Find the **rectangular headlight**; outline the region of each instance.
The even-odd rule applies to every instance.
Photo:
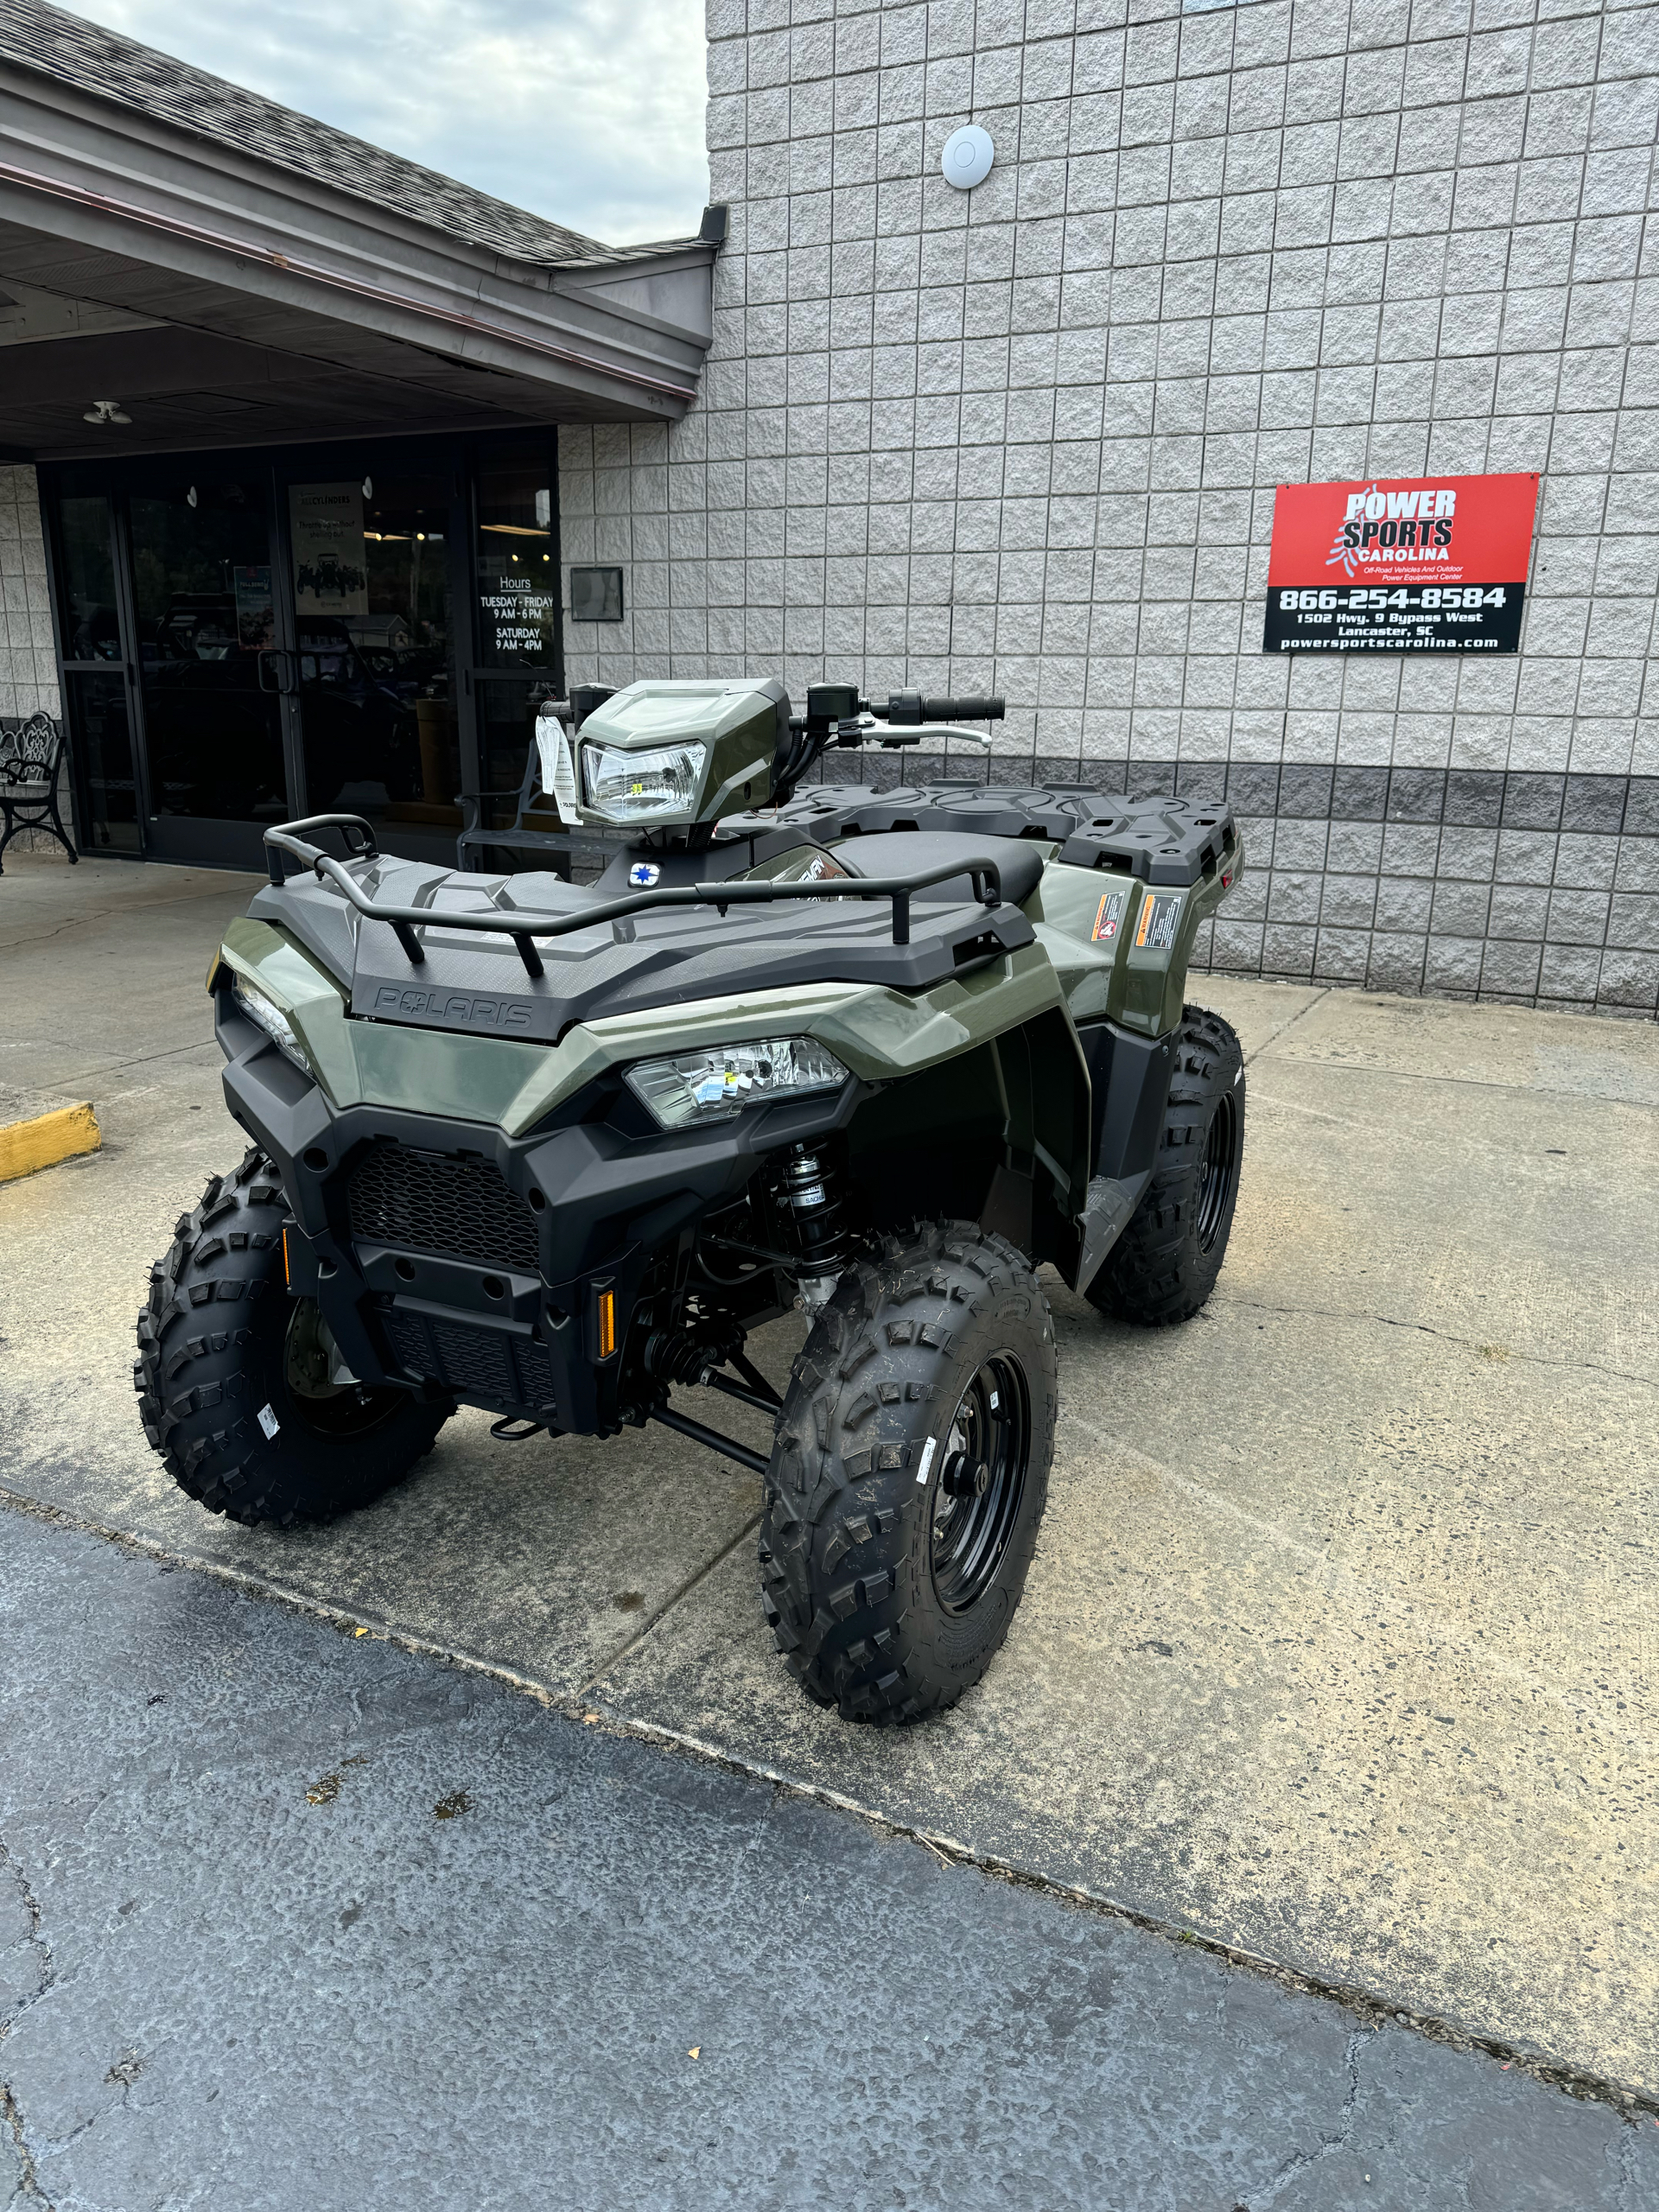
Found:
[[[702,743],[689,743],[643,751],[626,751],[593,742],[581,747],[584,807],[616,823],[692,818],[702,784],[707,749]]]
[[[671,1128],[731,1118],[747,1106],[783,1096],[836,1089],[847,1078],[848,1070],[830,1052],[810,1038],[786,1037],[702,1048],[669,1058],[639,1062],[626,1071],[626,1081],[664,1128]]]
[[[293,1064],[309,1075],[310,1070],[297,1037],[283,1011],[269,997],[238,973],[234,976],[232,993],[239,1010],[276,1044],[278,1047]]]

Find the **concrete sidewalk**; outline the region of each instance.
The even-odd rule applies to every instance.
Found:
[[[849,1729],[803,1704],[760,1622],[752,1550],[759,1484],[661,1431],[595,1444],[491,1445],[483,1416],[462,1415],[406,1488],[337,1529],[283,1536],[218,1524],[175,1491],[143,1443],[129,1387],[132,1317],[175,1215],[242,1143],[222,1109],[201,978],[219,922],[246,899],[247,878],[22,859],[0,885],[0,1067],[93,1099],[105,1151],[0,1190],[0,1326],[8,1342],[0,1482],[22,1495],[522,1679],[640,1731],[673,1736],[1006,1864],[1596,2077],[1659,2092],[1653,1482],[1659,1426],[1659,1031],[1653,1027],[1195,977],[1192,994],[1235,1020],[1251,1055],[1246,1169],[1231,1256],[1205,1316],[1167,1335],[1117,1331],[1051,1282],[1061,1340],[1063,1424],[1045,1535],[1015,1632],[984,1685],[942,1723],[894,1737]],[[757,1356],[781,1377],[797,1336],[779,1323]]]

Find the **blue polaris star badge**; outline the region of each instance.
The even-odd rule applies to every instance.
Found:
[[[661,868],[656,864],[645,861],[633,863],[629,871],[629,880],[632,885],[639,887],[652,887],[658,882]]]

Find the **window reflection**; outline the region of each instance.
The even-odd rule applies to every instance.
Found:
[[[243,821],[279,820],[289,812],[276,676],[271,666],[272,617],[268,505],[257,480],[181,484],[168,493],[134,494],[130,504],[133,569],[151,810],[156,815]]]
[[[118,660],[121,658],[108,499],[100,495],[67,495],[59,504],[59,531],[62,591],[60,609],[66,659],[72,661]]]
[[[378,469],[346,480],[290,485],[289,497],[296,615],[297,683],[301,699],[309,805],[315,810],[351,811],[395,823],[458,827],[461,774],[454,687],[447,538],[451,490],[447,473],[382,474]]]
[[[137,855],[141,844],[126,681],[123,673],[71,670],[65,674],[65,701],[71,734],[88,801],[88,841],[95,849]]]

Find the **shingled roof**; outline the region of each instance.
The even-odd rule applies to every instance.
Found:
[[[72,86],[80,92],[143,114],[435,228],[454,238],[523,262],[556,266],[626,261],[663,247],[612,248],[39,0],[0,0],[0,60]]]

